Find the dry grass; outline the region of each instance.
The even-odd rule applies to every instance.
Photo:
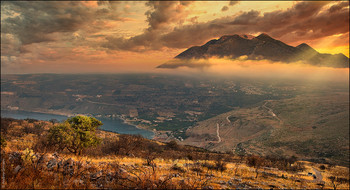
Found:
[[[98,154],[75,155],[65,152],[59,153],[58,161],[62,159],[62,163],[70,159],[74,160],[73,165],[49,168],[47,165],[54,151],[38,149],[36,158],[30,159],[19,156],[15,159],[9,157],[15,152],[24,152],[26,148],[31,149],[39,139],[37,134],[22,134],[23,126],[17,120],[13,128],[8,129],[6,136],[8,140],[6,148],[2,149],[2,155],[1,169],[5,177],[1,176],[1,181],[4,189],[87,189],[98,189],[102,188],[121,189],[139,188],[144,189],[196,189],[211,188],[215,189],[230,188],[261,188],[266,189],[275,188],[310,189],[321,188],[320,182],[316,182],[312,176],[308,175],[309,171],[314,174],[314,168],[321,172],[325,189],[333,189],[333,182],[328,178],[334,176],[349,179],[349,169],[341,166],[331,167],[327,165],[324,170],[319,169],[322,165],[309,162],[300,162],[306,168],[302,171],[285,170],[264,166],[272,162],[266,161],[257,169],[247,164],[246,158],[227,154],[220,154],[196,151],[194,148],[191,161],[186,156],[178,158],[163,154],[176,154],[182,150],[171,150],[165,143],[156,144],[165,149],[150,159],[147,153],[149,147],[144,147],[145,151],[141,156],[114,154],[106,154],[96,148],[94,151],[100,151]],[[119,135],[112,133],[99,131],[98,133],[110,141]],[[336,184],[338,189],[349,189],[349,182]],[[40,157],[50,156],[48,160],[41,162]],[[21,166],[19,172],[15,169]],[[256,171],[259,175],[256,179]]]

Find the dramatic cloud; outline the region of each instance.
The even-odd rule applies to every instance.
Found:
[[[50,60],[52,56],[45,55],[37,53],[38,46],[34,44],[40,44],[40,48],[45,47],[46,49],[55,48],[57,52],[63,52],[58,50],[64,47],[66,53],[79,46],[88,46],[98,48],[98,44],[102,36],[98,36],[99,31],[106,29],[110,25],[109,21],[117,21],[124,22],[127,18],[120,17],[120,12],[110,9],[116,9],[115,2],[112,7],[108,4],[102,4],[98,5],[97,2],[88,1],[84,2],[72,1],[54,1],[42,2],[28,1],[24,2],[16,1],[6,1],[1,3],[1,55],[2,64],[9,65],[13,63],[19,64],[29,62],[26,57],[31,57],[31,62],[41,60],[41,61]],[[63,58],[66,55],[56,55]],[[24,55],[22,55],[28,53],[32,55]]]
[[[129,64],[139,68],[147,67],[153,68],[165,61],[169,60],[185,49],[192,46],[201,45],[211,39],[234,34],[247,34],[256,35],[262,32],[291,45],[296,45],[305,42],[323,53],[343,53],[347,55],[349,43],[349,6],[348,1],[339,1],[317,2],[313,1],[280,3],[276,2],[220,1],[213,2],[183,1],[125,1],[102,0],[96,1],[1,1],[1,66],[3,74],[9,71],[18,73],[33,72],[39,68],[43,72],[55,72],[59,67],[62,72],[73,67],[72,64],[78,64],[80,68],[85,64],[90,66],[84,70],[92,72],[96,69],[101,69],[100,65],[104,64],[104,68],[112,67],[126,69]]]
[[[190,12],[190,11],[185,9],[193,2],[185,1],[151,1],[146,3],[147,6],[152,8],[146,12],[147,20],[149,27],[145,30],[143,34],[126,39],[123,37],[117,37],[110,36],[106,38],[108,42],[103,44],[103,48],[104,47],[115,50],[143,51],[148,50],[155,50],[160,49],[165,46],[159,42],[158,37],[163,33],[167,31],[172,28],[176,24],[182,24],[185,20]]]
[[[116,38],[108,38],[108,42],[104,46],[114,49],[134,50],[160,49],[164,47],[173,48],[187,48],[194,45],[200,45],[210,39],[225,35],[239,33],[244,33],[253,34],[263,32],[267,33],[273,37],[289,43],[300,41],[317,39],[338,34],[347,33],[349,29],[349,6],[342,2],[338,2],[329,7],[330,2],[301,2],[296,4],[291,8],[284,11],[280,10],[269,12],[262,14],[258,11],[253,10],[236,15],[224,17],[205,22],[188,25],[182,25],[174,28],[170,31],[165,33],[155,33],[149,31],[159,27],[159,25],[168,21],[170,17],[165,17],[165,20],[158,19],[159,12],[162,10],[169,10],[169,5],[156,7],[155,12],[148,14],[156,16],[154,18],[149,16],[150,29],[147,30],[142,34],[129,39]],[[182,11],[170,11],[168,15],[182,15]]]
[[[87,23],[93,16],[92,12],[87,7],[79,6],[80,2],[68,2],[63,2],[3,2],[4,9],[8,9],[13,11],[13,15],[3,20],[1,25],[2,29],[2,33],[8,33],[16,35],[23,45],[48,41],[54,41],[54,36],[50,35],[56,32],[70,32],[78,30],[83,25]]]
[[[105,22],[110,20],[117,21],[125,21],[126,18],[121,17],[119,12],[110,9],[107,7],[113,7],[114,10],[116,3],[112,3],[113,6],[98,6],[96,2],[61,1],[38,2],[32,1],[21,2],[17,1],[7,1],[2,2],[1,11],[2,11],[1,30],[2,45],[11,49],[6,51],[21,53],[26,46],[34,43],[51,42],[59,42],[65,40],[69,40],[70,43],[77,42],[78,37],[83,38],[86,38],[90,36],[82,36],[82,34],[91,34],[105,28]],[[80,34],[74,33],[80,30]],[[84,43],[82,39],[81,42]]]

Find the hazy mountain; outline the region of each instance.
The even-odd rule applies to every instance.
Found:
[[[308,45],[303,43],[295,47],[286,44],[278,40],[274,39],[266,34],[263,33],[256,37],[248,35],[227,35],[220,38],[211,40],[202,46],[193,46],[176,56],[174,60],[157,67],[162,68],[172,68],[180,66],[192,66],[189,61],[192,59],[206,59],[212,57],[228,57],[233,59],[238,58],[241,56],[247,56],[247,59],[252,60],[259,60],[264,59],[288,63],[292,62],[301,61],[306,62],[304,63],[320,66],[325,66],[339,68],[349,68],[349,58],[342,54],[323,54],[318,52]]]

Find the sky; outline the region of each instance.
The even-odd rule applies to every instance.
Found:
[[[349,1],[285,1],[281,2],[277,1],[46,1],[1,1],[1,74],[20,73],[108,73],[131,72],[145,72],[154,71],[155,67],[171,59],[191,46],[202,45],[206,42],[224,35],[243,34],[257,35],[265,33],[292,46],[296,46],[302,43],[306,43],[321,53],[342,53],[349,57]]]

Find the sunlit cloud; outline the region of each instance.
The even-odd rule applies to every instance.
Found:
[[[263,78],[268,79],[288,79],[308,81],[334,81],[349,82],[349,68],[342,68],[320,67],[306,64],[301,62],[288,63],[275,62],[267,60],[247,60],[245,56],[243,56],[238,59],[234,60],[226,58],[214,58],[204,59],[188,60],[185,63],[180,60],[174,61],[168,64],[173,64],[178,67],[172,69],[166,68],[158,68],[164,72],[175,73],[179,73],[193,75],[205,75],[239,77],[256,79],[258,80]]]
[[[7,1],[1,3],[1,65],[2,73],[56,72],[63,72],[70,69],[73,64],[86,65],[85,72],[101,71],[100,64],[106,64],[118,71],[131,70],[121,64],[131,65],[151,71],[160,63],[168,61],[186,49],[192,46],[201,45],[210,39],[217,38],[223,35],[242,34],[249,34],[254,35],[264,32],[288,44],[296,46],[301,43],[307,43],[321,53],[342,53],[349,56],[349,7],[348,2],[339,1],[315,2],[286,2],[212,1],[199,2],[195,1],[171,1],[167,2],[157,1],[51,1],[44,2],[25,1]],[[110,72],[107,66],[105,72]]]

